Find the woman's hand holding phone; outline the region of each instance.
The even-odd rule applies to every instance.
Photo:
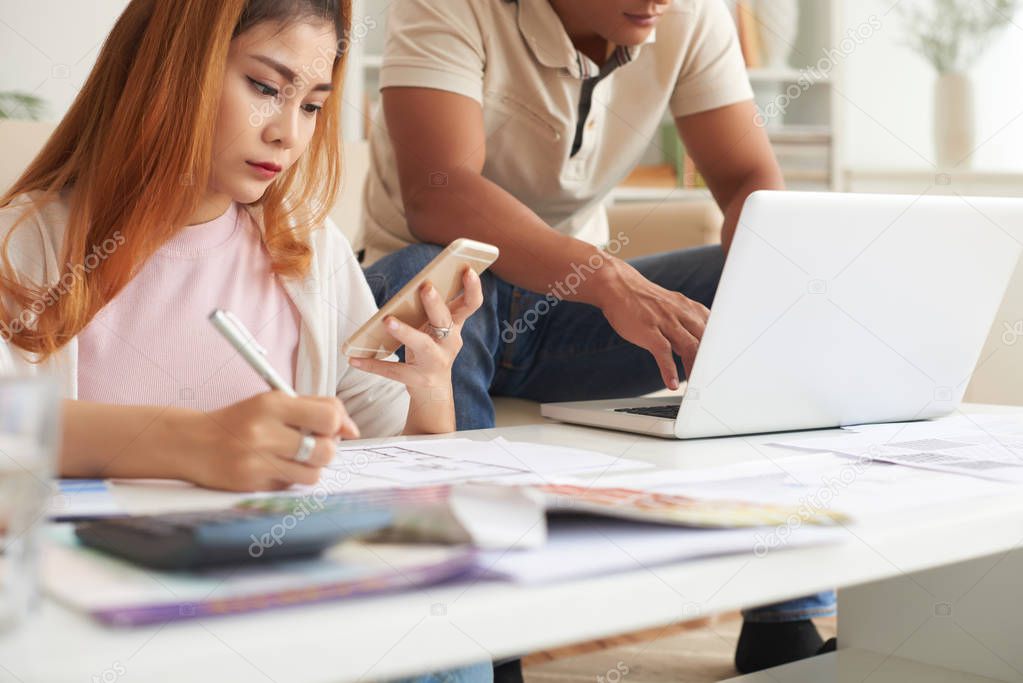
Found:
[[[479,276],[468,266],[462,274],[463,293],[449,304],[445,303],[431,283],[427,282],[420,286],[418,293],[430,321],[421,328],[414,328],[391,316],[383,320],[388,333],[405,347],[405,362],[399,363],[367,358],[350,358],[349,362],[355,368],[399,382],[407,386],[411,399],[409,418],[405,433],[447,433],[455,429],[451,376],[452,366],[462,347],[462,329],[464,322],[483,304],[483,293]]]

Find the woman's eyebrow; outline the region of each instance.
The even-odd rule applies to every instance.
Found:
[[[252,58],[263,63],[272,68],[288,81],[293,82],[297,81],[298,77],[293,70],[281,63],[267,56],[261,55],[251,55]],[[332,83],[321,83],[313,86],[312,91],[322,91],[329,92],[333,90]]]

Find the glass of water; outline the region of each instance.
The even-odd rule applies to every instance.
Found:
[[[11,628],[23,620],[37,599],[38,558],[41,528],[45,522],[54,486],[53,478],[60,435],[60,397],[56,383],[46,378],[0,378],[0,632]]]

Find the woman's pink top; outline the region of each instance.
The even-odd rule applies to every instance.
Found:
[[[259,230],[248,212],[234,202],[225,214],[210,222],[185,228],[153,255],[127,287],[98,314],[79,336],[78,399],[111,404],[177,406],[205,411],[214,410],[269,390],[266,384],[209,323],[208,316],[216,308],[228,310],[241,320],[266,350],[271,364],[290,385],[294,383],[300,331],[300,315],[270,267],[270,258],[261,241]]]

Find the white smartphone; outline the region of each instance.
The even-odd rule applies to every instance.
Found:
[[[467,239],[458,239],[453,242],[408,283],[342,345],[342,353],[348,357],[385,359],[399,349],[402,344],[388,333],[383,322],[387,317],[392,316],[414,328],[420,328],[429,322],[418,291],[423,282],[430,281],[445,302],[449,303],[458,297],[463,289],[462,277],[467,266],[480,275],[495,262],[500,254],[498,248],[492,245]]]

